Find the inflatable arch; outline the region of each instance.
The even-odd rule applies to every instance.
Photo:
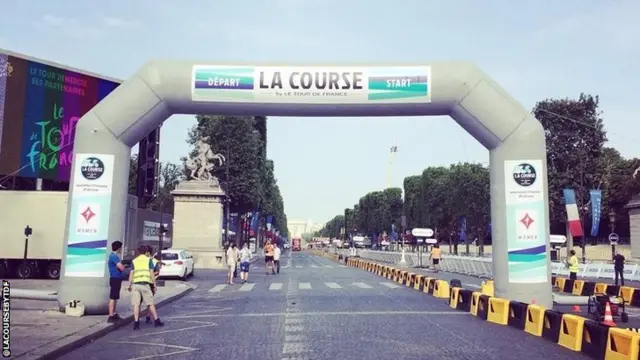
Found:
[[[551,277],[548,250],[549,239],[546,153],[544,132],[540,123],[503,89],[472,64],[441,62],[419,65],[294,65],[231,65],[184,61],[151,61],[81,118],[76,129],[72,179],[70,186],[66,236],[58,301],[61,306],[72,300],[83,301],[87,314],[106,314],[108,294],[107,258],[111,243],[121,238],[124,227],[129,166],[131,148],[147,134],[173,114],[196,114],[201,113],[239,115],[303,116],[433,116],[448,115],[490,151],[491,209],[493,249],[493,271],[496,296],[529,303],[533,300],[542,306],[552,307]],[[100,220],[91,228],[82,228],[82,220],[92,216]],[[95,210],[86,213],[86,204],[91,204]]]

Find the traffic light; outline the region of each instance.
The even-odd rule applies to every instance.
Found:
[[[158,127],[141,140],[139,144],[137,177],[138,176],[137,186],[138,208],[146,208],[149,203],[155,199],[157,195],[159,175],[159,157],[160,131],[161,127]]]

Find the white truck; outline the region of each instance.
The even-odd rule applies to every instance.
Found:
[[[0,279],[17,276],[24,279],[43,277],[56,280],[60,275],[61,261],[64,244],[68,191],[10,191],[2,190],[0,194],[0,234],[2,240],[0,247]],[[137,197],[130,196],[123,237],[124,249],[124,258],[131,258],[139,244],[158,246],[158,239],[149,236],[145,232],[145,227],[159,225],[160,216],[167,225],[172,223],[171,215],[137,208]],[[165,236],[163,247],[171,247],[172,226],[169,226],[169,231]],[[31,230],[31,235],[27,237],[24,230],[28,226]]]

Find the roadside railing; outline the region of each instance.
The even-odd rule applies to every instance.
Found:
[[[491,257],[482,257],[472,256],[443,254],[440,264],[440,270],[465,275],[483,278],[493,278],[493,274],[492,261]],[[579,265],[579,269],[578,276],[599,279],[614,279],[615,275],[614,269],[611,263],[596,260]],[[385,263],[394,264],[398,264],[402,258],[402,252],[377,251],[362,249],[357,249],[356,255],[362,258]],[[408,267],[426,266],[431,264],[428,253],[413,253],[407,252],[404,257]],[[626,264],[624,271],[625,280],[636,281],[640,281],[640,265],[632,264]],[[569,272],[565,263],[561,262],[551,261],[551,269],[553,274],[568,276]],[[326,249],[326,251],[345,256],[350,256],[350,249]]]

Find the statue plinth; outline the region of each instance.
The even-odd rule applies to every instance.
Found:
[[[224,251],[222,241],[223,231],[222,227],[224,214],[223,203],[226,195],[216,178],[209,180],[196,180],[182,181],[172,193],[174,200],[173,248],[186,250],[193,254],[195,263],[194,267],[200,269],[221,269],[226,267],[224,260]]]

